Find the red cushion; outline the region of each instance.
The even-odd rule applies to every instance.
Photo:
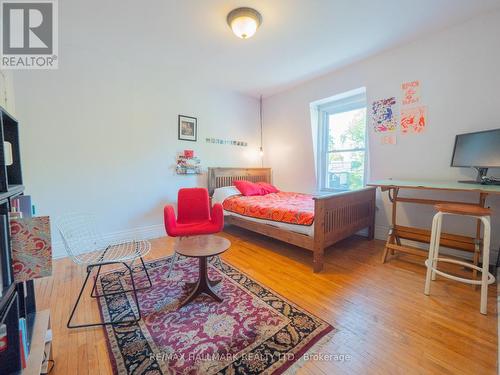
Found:
[[[217,233],[223,230],[224,222],[223,209],[222,205],[217,203],[212,207],[209,220],[197,220],[189,222],[176,222],[174,207],[170,205],[164,206],[164,223],[167,234],[172,237],[185,236],[201,235]]]
[[[221,231],[219,223],[215,223],[210,221],[205,221],[203,222],[196,222],[185,224],[178,224],[170,231],[169,236],[173,237],[188,236],[201,235],[205,235],[217,233]]]
[[[258,186],[259,184],[263,190],[264,190],[265,194],[273,193],[277,193],[280,191],[274,185],[264,182],[257,182]]]
[[[250,196],[263,195],[265,194],[263,189],[261,186],[249,181],[239,180],[237,180],[233,182],[237,189],[245,196]]]

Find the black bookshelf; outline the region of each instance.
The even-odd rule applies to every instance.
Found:
[[[17,120],[1,107],[0,111],[1,137],[2,142],[0,144],[0,166],[1,172],[0,187],[0,191],[7,192],[23,184],[22,179],[21,160],[19,140],[19,126]],[[6,145],[5,142],[11,145],[13,163],[10,165],[6,165],[6,161],[4,155],[5,154],[4,149]]]
[[[28,327],[32,326],[36,313],[34,286],[33,281],[15,284],[13,276],[9,216],[12,207],[11,203],[13,199],[23,194],[24,188],[22,179],[21,158],[19,140],[19,125],[16,119],[0,106],[0,282],[0,323],[6,324],[7,332],[7,349],[0,352],[0,374],[20,373],[22,369],[21,362],[21,353],[19,339],[19,320],[22,316],[26,319]],[[6,158],[4,151],[9,148],[12,150],[12,157]],[[7,164],[7,159],[12,159],[12,163]],[[9,143],[11,147],[5,147],[5,142]],[[31,335],[28,328],[28,342]]]

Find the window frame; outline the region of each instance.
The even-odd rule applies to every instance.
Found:
[[[327,186],[328,156],[331,153],[354,152],[364,152],[363,187],[366,185],[367,175],[368,151],[367,116],[365,116],[365,137],[364,148],[360,148],[336,150],[329,150],[329,116],[335,114],[342,113],[364,108],[368,113],[366,93],[363,89],[363,92],[350,95],[337,99],[333,99],[318,106],[318,155],[317,159],[318,165],[318,186],[320,191],[331,192],[341,192],[347,190],[330,188]]]

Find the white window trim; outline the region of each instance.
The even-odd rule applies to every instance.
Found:
[[[318,181],[317,181],[319,190],[327,192],[338,192],[343,190],[328,188],[326,182],[327,170],[326,154],[333,152],[364,151],[364,159],[363,186],[365,186],[367,178],[368,152],[368,142],[367,127],[365,122],[365,147],[362,149],[342,150],[336,151],[328,150],[328,132],[329,116],[333,114],[340,113],[363,108],[367,108],[366,91],[364,90],[354,90],[353,94],[347,95],[350,93],[341,94],[341,98],[335,99],[335,96],[329,100],[322,103],[317,106],[318,114],[318,155],[317,159]]]

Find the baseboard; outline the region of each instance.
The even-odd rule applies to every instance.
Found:
[[[157,238],[165,236],[165,230],[162,224],[148,226],[135,228],[103,234],[105,240],[111,243],[133,239],[150,239]],[[52,243],[53,259],[57,259],[62,258],[67,256],[67,253],[64,247],[63,241],[59,238]]]
[[[381,225],[375,225],[375,229],[374,234],[375,239],[383,240],[385,241],[389,232],[390,227]]]

